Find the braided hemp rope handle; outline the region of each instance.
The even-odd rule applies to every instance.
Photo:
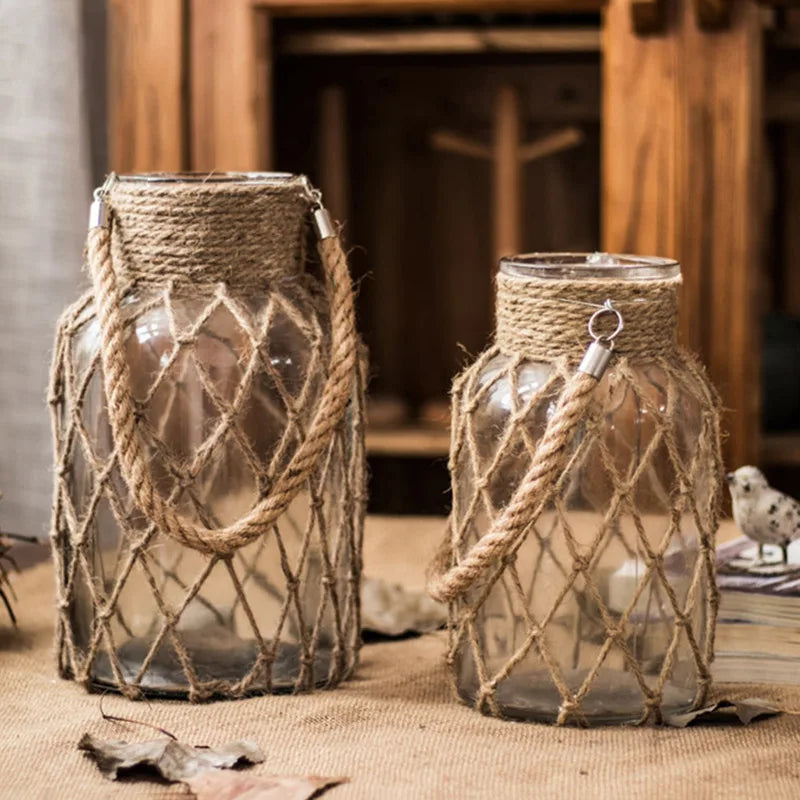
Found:
[[[530,466],[502,513],[494,522],[490,531],[479,540],[459,563],[447,569],[453,558],[452,545],[444,548],[433,565],[427,588],[429,594],[438,601],[449,602],[466,592],[477,580],[507,555],[515,542],[535,520],[536,513],[557,481],[567,456],[569,445],[588,407],[599,376],[578,370],[566,384],[536,449]]]
[[[331,357],[328,375],[322,390],[316,412],[304,439],[266,497],[241,519],[225,528],[210,529],[179,514],[163,497],[155,485],[148,466],[149,455],[139,431],[131,390],[130,369],[124,354],[124,323],[121,311],[121,295],[112,261],[110,228],[90,227],[87,243],[88,260],[101,326],[101,356],[110,423],[121,473],[140,510],[158,529],[184,544],[202,552],[226,555],[261,536],[281,515],[298,492],[329,445],[350,400],[357,367],[357,342],[351,282],[345,256],[337,235],[319,239],[319,249],[327,279],[331,309]]]

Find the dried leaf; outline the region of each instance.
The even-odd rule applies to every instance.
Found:
[[[304,800],[321,795],[328,789],[347,781],[347,778],[330,778],[314,776],[259,776],[237,773],[207,772],[185,781],[198,800]]]
[[[738,721],[743,724],[748,724],[759,717],[772,716],[782,713],[780,709],[776,707],[767,700],[760,698],[748,698],[731,700],[724,699],[699,709],[679,714],[665,715],[663,720],[668,726],[683,728],[697,720],[713,723]]]
[[[155,773],[171,782],[184,781],[209,770],[235,767],[241,763],[252,764],[264,762],[264,754],[253,742],[245,740],[233,742],[218,748],[193,747],[170,739],[161,739],[129,743],[117,740],[103,740],[85,732],[78,744],[78,748],[92,757],[105,777],[113,780],[118,778],[121,771],[143,770]]]
[[[780,709],[775,706],[768,701],[760,698],[750,698],[743,700],[733,701],[735,712],[739,719],[744,724],[748,724],[755,719],[765,716],[773,716],[782,713]]]

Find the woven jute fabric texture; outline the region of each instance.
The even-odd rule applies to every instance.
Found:
[[[463,660],[471,661],[474,686],[468,689],[478,710],[500,716],[505,713],[500,696],[524,695],[530,683],[547,684],[559,700],[554,718],[559,724],[582,717],[582,707],[602,672],[616,659],[620,673],[641,697],[640,720],[658,719],[679,653],[688,648],[697,687],[693,702],[702,704],[710,685],[717,600],[713,559],[721,470],[718,400],[698,363],[676,345],[678,279],[647,281],[530,279],[500,274],[498,281],[497,341],[455,380],[452,395],[453,418],[450,460],[453,500],[449,531],[432,566],[429,592],[450,605],[449,657],[455,680],[463,682]],[[586,328],[590,317],[609,298],[625,322],[614,343],[613,363],[601,382],[576,368],[591,338]],[[613,545],[642,567],[623,609],[613,609],[600,567],[604,552]],[[658,598],[659,611],[648,612],[670,631],[662,652],[644,654],[635,647],[642,635],[640,597]],[[688,567],[689,587],[683,592],[664,561],[677,548],[689,554],[686,535],[697,538],[698,555]],[[572,644],[552,644],[559,632],[559,615],[574,602],[585,625],[571,632]],[[575,534],[575,502],[594,513],[594,529]],[[486,627],[502,613],[508,624],[492,649]],[[533,363],[548,365],[548,377],[525,387]],[[684,429],[689,408],[698,433],[687,450]],[[597,335],[610,335],[619,319],[608,311],[605,328],[598,319]],[[519,554],[524,546],[534,544],[533,566],[521,567]],[[639,446],[620,450],[620,443],[642,434]],[[582,630],[591,626],[602,644],[598,648]],[[587,480],[604,487],[587,499]],[[635,408],[617,413],[627,396]],[[588,664],[580,654],[582,647],[592,654]],[[655,503],[649,494],[655,485],[660,496]]]
[[[306,246],[314,198],[305,179],[221,181],[211,178],[208,182],[112,180],[108,190],[109,225],[90,229],[86,255],[93,288],[63,315],[57,335],[50,391],[56,466],[52,535],[57,569],[58,645],[61,671],[84,683],[102,676],[130,697],[161,686],[152,675],[167,661],[168,685],[182,687],[193,701],[289,687],[298,690],[337,683],[354,667],[359,640],[360,545],[364,511],[363,360],[355,328],[352,291],[345,256],[336,236],[321,240],[316,271],[307,263]],[[242,662],[234,669],[208,666],[208,641],[195,633],[197,611],[210,618]],[[288,658],[295,667],[275,667]]]
[[[753,798],[788,799],[800,795],[797,755],[800,744],[800,718],[788,715],[756,722],[747,727],[708,725],[681,730],[650,727],[582,729],[503,721],[484,716],[452,700],[442,653],[442,633],[410,640],[364,645],[358,677],[329,692],[293,696],[269,696],[199,705],[160,701],[133,703],[111,693],[103,698],[103,711],[157,724],[192,744],[218,745],[240,738],[252,738],[265,750],[266,762],[253,768],[257,774],[317,774],[350,777],[350,782],[327,793],[331,800],[435,800],[447,798],[514,800],[532,798],[635,800],[654,796],[664,800]],[[52,571],[46,564],[16,578],[21,626],[16,634],[0,619],[0,673],[3,689],[3,725],[0,745],[0,798],[176,798],[188,796],[181,787],[142,782],[110,783],[75,746],[85,730],[106,738],[141,741],[158,735],[146,728],[101,720],[98,695],[87,695],[77,684],[56,678],[52,650]],[[367,520],[364,557],[366,575],[422,582],[421,564],[431,553],[444,523],[408,519],[376,520]],[[800,708],[800,689],[716,687],[727,696],[768,696],[787,708]]]

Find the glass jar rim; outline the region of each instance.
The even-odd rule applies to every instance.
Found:
[[[611,253],[551,252],[532,252],[523,254],[504,257],[500,261],[500,270],[503,274],[529,278],[581,280],[600,279],[629,280],[661,280],[678,277],[680,273],[680,265],[678,261],[668,258]]]
[[[120,181],[133,182],[160,183],[233,183],[280,184],[302,179],[302,176],[287,172],[205,171],[178,171],[176,172],[150,172],[121,174],[117,176]]]

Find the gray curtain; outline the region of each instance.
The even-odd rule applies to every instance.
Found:
[[[103,0],[87,3],[80,0],[0,0],[0,491],[0,529],[40,536],[47,534],[52,488],[52,457],[46,391],[55,323],[62,308],[76,297],[84,283],[81,267],[88,204],[97,172],[102,170],[102,103],[95,109],[97,85],[87,89],[87,76],[102,86],[102,14]]]

